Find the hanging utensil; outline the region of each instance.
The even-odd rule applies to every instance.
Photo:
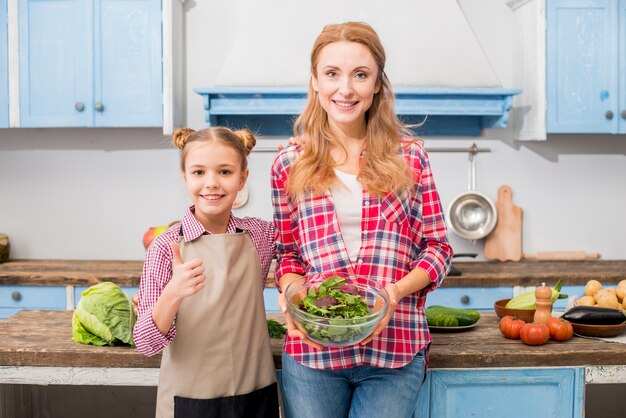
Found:
[[[494,203],[483,193],[476,191],[475,170],[475,156],[477,152],[476,143],[470,147],[469,156],[468,191],[456,196],[449,205],[447,215],[448,224],[451,230],[459,236],[474,242],[479,239],[486,237],[495,227],[497,220],[497,211]]]

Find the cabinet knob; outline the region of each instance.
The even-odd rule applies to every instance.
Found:
[[[85,107],[83,103],[81,102],[77,102],[75,105],[75,109],[79,112],[81,112],[83,111]]]
[[[621,113],[621,117],[622,119],[626,119],[626,110],[623,110]]]
[[[606,119],[611,120],[613,119],[614,115],[614,114],[611,110],[607,111],[605,115]]]
[[[465,305],[469,304],[470,300],[470,297],[468,295],[464,295],[460,298],[460,302]]]
[[[22,298],[22,296],[20,292],[18,291],[13,291],[11,294],[11,296],[12,300],[17,302],[21,300]]]
[[[94,107],[97,112],[102,112],[104,109],[104,107],[102,103],[98,102],[96,103],[95,103]]]

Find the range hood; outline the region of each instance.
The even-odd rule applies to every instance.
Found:
[[[401,87],[393,89],[396,95],[395,111],[405,123],[422,125],[413,129],[417,135],[428,136],[480,136],[483,128],[502,128],[507,127],[513,96],[521,93],[521,89],[483,88],[462,88]],[[307,95],[307,87],[256,87],[235,86],[231,87],[212,87],[195,89],[196,93],[202,96],[206,122],[208,126],[222,125],[240,128],[245,126],[260,135],[271,136],[291,136],[294,118],[304,109]]]

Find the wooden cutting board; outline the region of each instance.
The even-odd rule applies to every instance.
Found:
[[[488,259],[495,259],[501,261],[519,261],[522,257],[522,208],[513,205],[512,200],[512,190],[508,185],[502,185],[498,191],[498,198],[496,204],[498,218],[496,226],[492,232],[486,237],[485,246],[485,257]]]

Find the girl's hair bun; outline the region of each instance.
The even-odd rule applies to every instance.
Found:
[[[177,148],[181,150],[183,149],[190,135],[196,131],[190,128],[176,128],[172,134],[172,144]]]
[[[246,149],[246,155],[249,155],[251,151],[254,147],[256,143],[256,139],[253,133],[249,129],[245,128],[233,132],[243,143]]]

